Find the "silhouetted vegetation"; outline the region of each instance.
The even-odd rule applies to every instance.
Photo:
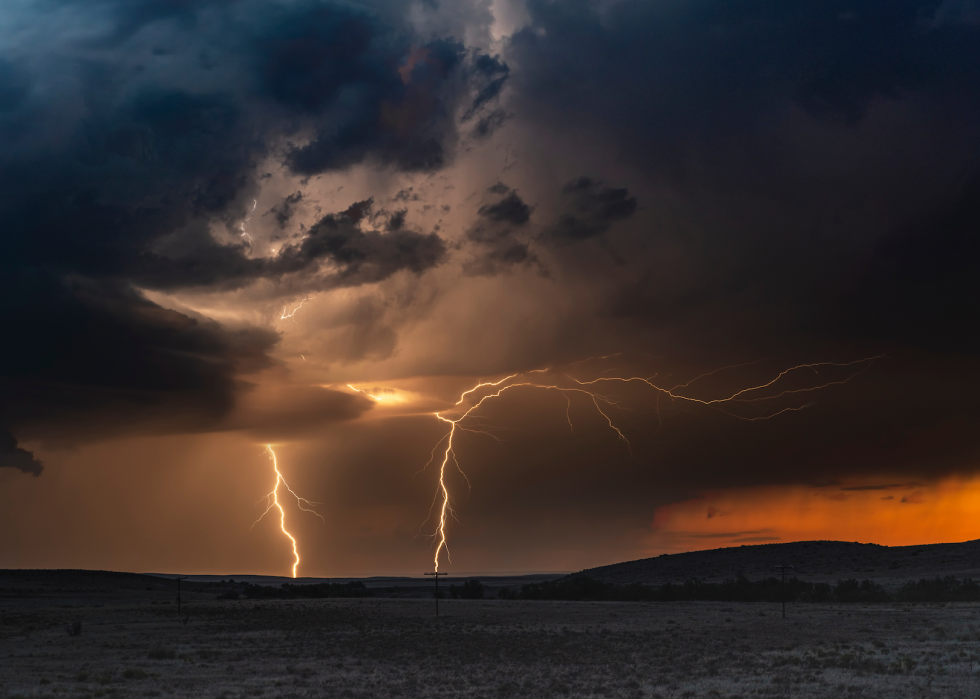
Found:
[[[466,581],[460,586],[450,584],[449,594],[452,599],[484,599],[484,589],[482,583],[478,580],[473,580]]]
[[[784,598],[781,581],[774,577],[753,581],[741,577],[719,583],[710,583],[692,579],[680,584],[646,585],[638,583],[626,585],[602,582],[582,575],[555,581],[523,585],[518,598],[530,600],[597,601],[708,601],[733,602],[778,602]],[[953,577],[937,578],[930,580],[910,581],[894,592],[889,592],[881,585],[871,580],[841,579],[833,586],[827,583],[802,581],[796,578],[787,579],[785,586],[786,601],[856,603],[980,601],[980,585],[970,579],[959,580]]]
[[[897,601],[910,602],[957,602],[976,601],[980,600],[980,584],[968,578],[961,581],[951,575],[944,578],[937,577],[933,579],[922,579],[917,582],[911,581],[906,582],[896,593]]]
[[[505,600],[612,601],[629,602],[713,601],[720,602],[779,602],[784,598],[780,579],[773,577],[752,581],[743,576],[716,583],[692,579],[683,582],[652,585],[637,583],[623,585],[595,580],[584,575],[524,585],[519,590],[510,588],[491,589],[490,594]],[[980,583],[969,578],[963,579],[948,576],[907,582],[897,589],[888,590],[873,580],[839,579],[835,584],[802,581],[794,577],[786,580],[785,595],[788,602],[819,603],[936,603],[980,601]],[[394,587],[372,590],[359,581],[344,583],[295,584],[285,583],[278,587],[241,583],[216,595],[217,599],[300,599],[381,597],[396,596],[409,589]],[[439,590],[440,599],[485,599],[488,592],[480,581],[474,579]]]
[[[833,591],[834,601],[845,603],[874,603],[894,601],[881,585],[867,579],[859,582],[855,579],[839,580]]]
[[[300,585],[285,583],[278,587],[243,583],[240,594],[249,599],[287,599],[354,598],[373,597],[373,592],[365,587],[364,582],[355,581],[347,583],[324,583]]]

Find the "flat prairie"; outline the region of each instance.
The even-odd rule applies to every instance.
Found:
[[[626,697],[976,697],[980,692],[980,605],[789,605],[785,621],[777,604],[550,602],[487,600],[442,600],[438,619],[431,599],[218,600],[214,594],[185,589],[183,611],[178,615],[172,589],[126,583],[95,591],[89,579],[83,587],[32,589],[5,588],[0,599],[0,697],[261,697],[265,698],[476,697]],[[72,621],[81,623],[78,635],[68,634]]]

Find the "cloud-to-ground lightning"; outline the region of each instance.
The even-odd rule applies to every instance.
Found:
[[[440,502],[436,527],[433,535],[436,545],[433,559],[435,571],[439,571],[440,555],[444,550],[450,563],[447,535],[447,519],[455,516],[446,482],[446,470],[451,461],[463,475],[454,448],[454,440],[459,430],[496,437],[487,430],[466,427],[461,424],[485,403],[515,389],[534,389],[559,392],[566,400],[566,418],[570,429],[574,431],[570,413],[572,397],[578,395],[587,399],[620,441],[632,452],[631,445],[622,428],[618,426],[611,415],[613,411],[624,407],[618,399],[594,391],[596,385],[616,383],[635,384],[654,390],[657,396],[657,414],[659,423],[659,400],[662,395],[673,403],[682,402],[719,411],[733,418],[746,421],[769,420],[785,413],[803,410],[813,404],[807,403],[774,409],[758,414],[743,415],[735,411],[741,406],[761,405],[779,398],[804,394],[847,382],[864,371],[880,356],[847,362],[818,362],[797,365],[781,371],[770,380],[713,398],[700,398],[690,395],[691,386],[701,379],[735,367],[724,367],[707,372],[684,383],[667,387],[659,385],[650,377],[634,376],[607,376],[589,380],[579,380],[565,373],[559,375],[569,383],[563,385],[515,379],[528,374],[547,373],[550,369],[541,369],[509,375],[496,381],[480,382],[460,395],[459,399],[450,409],[433,413],[437,419],[449,425],[449,431],[433,447],[427,466],[436,460],[436,451],[445,443],[438,475],[438,485],[433,504]],[[791,374],[808,370],[822,380],[813,386],[776,390],[776,384]],[[823,380],[819,372],[823,368],[837,368],[851,371],[846,377],[835,380]],[[493,388],[460,413],[458,409],[474,394],[485,388]],[[459,415],[454,418],[443,415],[454,411]]]
[[[292,577],[297,578],[297,570],[300,560],[297,541],[293,535],[286,529],[285,518],[285,512],[279,500],[279,488],[281,484],[295,498],[299,509],[314,514],[323,521],[323,517],[312,508],[316,504],[295,493],[286,481],[279,470],[276,455],[270,444],[265,448],[269,456],[276,476],[275,487],[266,495],[267,505],[265,510],[253,524],[253,528],[274,507],[278,509],[280,514],[280,527],[282,532],[291,542],[294,561],[292,568]],[[311,508],[304,507],[304,503]]]

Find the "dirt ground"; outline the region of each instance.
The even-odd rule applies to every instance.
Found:
[[[289,601],[216,600],[213,595],[187,593],[186,615],[179,615],[168,592],[127,590],[104,595],[0,597],[0,697],[315,697],[350,699],[365,697],[631,697],[976,697],[980,692],[980,606],[792,605],[783,621],[778,605],[705,603],[617,603],[442,600],[440,618],[434,618],[434,601],[382,599]],[[81,621],[81,634],[70,637],[65,625]]]

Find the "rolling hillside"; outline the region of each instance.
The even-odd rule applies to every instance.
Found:
[[[667,555],[587,569],[575,574],[618,584],[679,582],[696,577],[705,581],[721,581],[741,574],[751,580],[777,575],[773,567],[780,563],[795,566],[791,574],[801,579],[829,582],[846,578],[873,579],[885,585],[897,584],[905,580],[948,576],[980,578],[980,539],[961,543],[892,547],[880,545],[833,541],[821,541],[752,545]]]

